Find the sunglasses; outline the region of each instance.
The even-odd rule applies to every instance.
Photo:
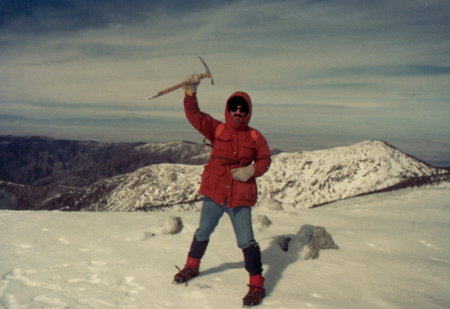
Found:
[[[244,105],[236,104],[230,104],[228,110],[231,112],[238,112],[236,111],[240,110],[240,112],[244,114],[248,114],[248,106]]]

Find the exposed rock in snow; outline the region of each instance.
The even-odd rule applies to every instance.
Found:
[[[281,202],[273,199],[271,199],[270,198],[264,202],[264,206],[269,209],[274,210],[283,210],[283,208]]]
[[[287,252],[289,249],[289,243],[292,239],[292,237],[284,236],[282,236],[277,238],[277,242],[280,247],[282,250]]]
[[[146,232],[145,231],[144,236],[142,240],[144,240],[144,241],[152,238],[156,236],[156,234],[152,232]]]
[[[319,257],[319,253],[321,249],[340,249],[333,240],[332,236],[328,233],[324,227],[308,225],[303,225],[300,229],[296,236],[296,240],[300,248],[300,256],[304,259],[315,259]]]
[[[272,222],[266,215],[256,215],[254,221],[253,219],[253,224],[254,228],[260,230],[260,231],[268,229],[271,226]]]
[[[165,217],[160,223],[159,226],[159,231],[163,234],[171,234],[169,235],[177,234],[181,232],[183,228],[183,223],[181,217],[175,216]]]

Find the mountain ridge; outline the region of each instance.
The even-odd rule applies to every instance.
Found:
[[[450,172],[446,169],[433,167],[420,160],[402,152],[393,146],[381,141],[370,140],[348,146],[305,152],[279,153],[272,156],[272,165],[268,172],[258,179],[259,204],[272,204],[284,209],[317,207],[338,200],[369,193],[448,180]],[[12,209],[44,209],[104,211],[152,211],[170,208],[191,209],[203,198],[197,192],[203,167],[199,165],[160,163],[139,168],[131,172],[104,178],[92,184],[81,187],[58,185],[36,186],[25,186],[4,182],[0,183],[0,191],[4,205],[8,205]],[[169,146],[176,148],[179,144],[175,142]],[[157,147],[154,145],[140,146],[137,147]]]
[[[11,182],[37,186],[54,185],[81,186],[89,185],[101,179],[131,172],[139,168],[153,164],[166,163],[199,164],[206,162],[209,151],[208,146],[185,141],[158,143],[146,143],[142,142],[130,143],[109,143],[90,141],[78,141],[52,138],[40,136],[29,136],[19,137],[7,135],[0,135],[0,179]]]

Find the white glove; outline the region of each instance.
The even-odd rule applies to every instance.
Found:
[[[184,89],[193,92],[197,92],[197,88],[202,78],[202,74],[191,74],[185,78],[185,86],[183,86]]]
[[[233,179],[234,179],[241,182],[247,182],[255,173],[255,169],[253,165],[249,165],[244,167],[232,169],[231,171]]]

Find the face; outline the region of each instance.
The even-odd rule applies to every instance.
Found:
[[[242,117],[246,116],[247,114],[247,112],[245,108],[244,109],[242,105],[238,105],[228,111],[229,112],[233,119],[236,125],[240,123],[242,121]]]
[[[241,123],[245,116],[249,115],[249,106],[247,102],[244,98],[239,96],[235,96],[235,97],[230,98],[227,104],[228,112],[233,120],[235,126],[239,126],[240,122]]]

